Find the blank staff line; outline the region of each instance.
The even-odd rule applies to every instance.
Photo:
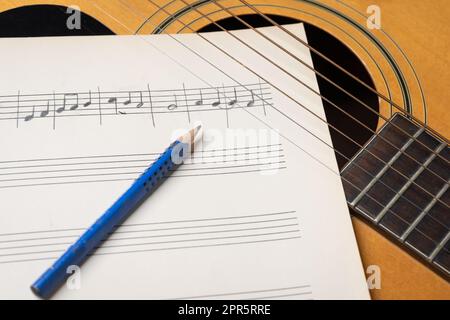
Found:
[[[132,169],[139,168],[144,169],[148,168],[148,164],[143,165],[128,166],[112,167],[106,167],[86,168],[64,169],[52,170],[32,171],[24,172],[0,173],[0,176],[9,175],[39,174],[40,173],[65,172],[83,171],[94,170],[124,169]],[[283,154],[280,155],[264,157],[258,157],[242,159],[238,159],[218,161],[206,161],[191,163],[184,163],[184,166],[188,166],[202,164],[212,164],[234,162],[248,161],[259,160],[264,160],[278,158],[284,158]],[[148,160],[130,160],[118,161],[123,163],[130,162],[138,162],[143,161],[148,162],[157,160],[155,159]],[[10,168],[0,168],[0,169],[19,169],[16,167],[12,167]],[[82,165],[86,163],[82,163],[80,164],[72,164],[75,165]],[[100,162],[94,164],[104,164]],[[262,162],[259,164],[263,164],[266,162]],[[47,165],[43,165],[44,167]]]
[[[251,244],[272,242],[289,240],[300,239],[302,236],[297,236],[293,237],[289,237],[270,239],[250,241],[236,242],[216,244],[189,246],[172,247],[162,248],[149,249],[131,250],[119,252],[97,253],[92,254],[93,256],[100,255],[112,255],[132,253],[137,253],[157,251],[166,251],[171,250],[190,249],[211,247],[225,246],[247,244]],[[0,264],[5,264],[16,263],[37,261],[48,260],[53,260],[59,257],[56,256],[54,257],[48,257],[40,258],[26,259],[6,261],[1,261]]]
[[[266,171],[272,171],[275,169],[271,168],[266,168],[268,169],[259,169],[253,170],[239,171],[231,172],[211,173],[203,173],[187,175],[188,174],[182,175],[172,175],[168,178],[172,178],[191,177],[210,176],[213,175],[225,175],[241,173],[250,173]],[[285,166],[283,167],[277,167],[276,170],[280,170],[288,168]]]
[[[112,248],[129,247],[149,245],[156,245],[174,243],[186,242],[205,241],[222,240],[229,239],[246,238],[251,237],[266,236],[301,232],[297,229],[295,230],[266,233],[247,235],[220,237],[202,238],[192,239],[176,240],[166,241],[148,242],[144,243],[124,244],[112,245],[106,246],[96,247],[96,249],[105,249]],[[64,249],[60,250],[50,250],[29,252],[15,253],[4,254],[0,254],[0,257],[18,256],[25,255],[53,253],[64,251]]]
[[[269,162],[264,162],[252,164],[239,165],[233,166],[218,167],[204,168],[180,168],[176,170],[177,171],[179,172],[186,171],[205,170],[214,170],[221,169],[240,168],[244,167],[261,166],[277,164],[284,164],[287,162],[283,160],[279,160],[281,161]],[[171,173],[176,171],[171,169]]]
[[[126,154],[104,155],[78,156],[72,157],[47,158],[33,159],[11,160],[4,161],[0,161],[0,163],[26,162],[39,161],[67,160],[82,159],[100,158],[111,157],[123,157],[140,156],[159,155],[162,153],[137,153],[135,154]],[[237,150],[245,149],[258,148],[277,146],[281,146],[281,142],[277,144],[272,144],[261,146],[251,146],[232,148],[215,149],[207,150],[202,150],[194,151],[197,153],[202,152],[214,152],[218,151]]]
[[[145,161],[145,162],[149,163],[156,160],[158,158],[153,158],[149,159],[122,160],[106,161],[87,162],[52,164],[29,165],[27,166],[3,167],[0,167],[0,170],[16,169],[35,168],[44,167],[61,166],[80,165],[103,164],[120,163]],[[220,157],[224,158],[233,156],[234,157],[251,155],[255,155],[270,153],[283,153],[285,149],[281,148],[276,150],[260,150],[255,152],[233,153],[214,155],[208,155],[196,157],[197,156],[192,156],[186,160],[193,159],[208,159]],[[185,164],[189,165],[194,163],[186,162]],[[210,163],[215,163],[213,162],[205,162],[205,164]],[[252,159],[262,159],[257,157]],[[246,158],[241,160],[247,160]]]
[[[143,230],[117,231],[114,233],[121,234],[135,233],[146,232],[160,231],[179,230],[200,228],[217,227],[232,226],[250,224],[255,224],[271,222],[276,222],[293,220],[298,219],[295,217],[291,217],[287,218],[282,218],[278,219],[264,220],[245,222],[222,224],[209,225],[191,226],[180,227],[168,228],[157,229]],[[35,241],[44,240],[59,239],[77,237],[80,235],[78,234],[76,235],[54,236],[50,237],[30,238],[26,239],[4,240],[0,241],[0,243],[11,243],[16,242]],[[85,230],[84,228],[80,230]]]
[[[293,237],[289,237],[281,238],[269,239],[250,241],[239,242],[229,243],[214,244],[206,245],[188,246],[178,247],[158,248],[152,249],[147,249],[131,250],[119,252],[94,253],[93,255],[104,255],[115,254],[132,253],[145,252],[156,251],[167,250],[180,249],[197,248],[206,247],[223,246],[239,244],[259,243],[266,242],[277,241],[286,240],[299,239],[302,237],[300,236],[297,236]]]
[[[51,101],[55,101],[57,107],[64,105],[64,100],[66,106],[77,100],[75,93],[70,96],[66,95],[66,100],[63,95],[60,98],[23,100],[20,101],[21,106],[29,107],[33,106],[40,107],[47,107],[47,102]],[[152,96],[152,105],[154,106],[158,103],[169,103],[174,101],[174,93],[166,95]],[[12,108],[17,108],[17,99],[15,100],[0,100],[0,104],[4,106],[0,106],[0,110]],[[200,96],[198,92],[194,93],[189,93],[176,96],[181,97],[196,97],[187,99],[188,102],[198,102]],[[217,94],[216,92],[209,92],[207,93],[202,93],[203,98],[202,101],[214,101]],[[80,93],[78,96],[78,100],[93,101],[92,93],[91,95],[91,99],[89,99],[89,94]],[[236,90],[236,93],[239,98],[253,97],[255,95],[247,94],[239,94],[243,92],[248,92],[248,90]],[[128,91],[126,95],[113,97],[117,99],[123,99],[129,102],[130,98]],[[264,88],[263,92],[266,96],[271,94],[270,88]],[[131,98],[141,103],[140,95]],[[149,97],[145,89],[142,96],[143,99]],[[100,98],[105,100],[112,97],[102,95]],[[224,92],[227,94],[234,94],[234,90]],[[169,98],[165,99],[153,100],[153,98]],[[191,105],[206,106],[209,104],[196,105],[195,103]],[[132,91],[131,93],[135,94],[140,92]],[[163,107],[154,107],[157,108],[166,108],[165,104]],[[6,104],[15,104],[11,106],[6,106]],[[122,107],[131,109],[135,107]],[[35,104],[41,102],[46,104]],[[94,97],[98,99],[98,94]],[[148,99],[145,103],[149,103]],[[61,104],[57,102],[61,100]],[[83,105],[81,102],[79,105]]]
[[[67,178],[91,177],[102,176],[126,175],[130,174],[134,175],[138,175],[142,173],[141,171],[136,171],[134,172],[124,172],[102,173],[72,175],[53,176],[39,177],[20,178],[6,179],[0,179],[0,183],[4,182],[21,181],[39,180]],[[227,166],[208,168],[189,168],[179,169],[176,171],[186,171],[207,170],[230,169],[237,168],[250,167],[268,165],[279,164],[283,164],[287,161],[278,161],[276,162],[269,162],[261,164],[255,163],[257,164],[252,164],[231,166]],[[176,172],[173,169],[172,172]]]
[[[119,178],[115,179],[107,179],[95,180],[73,181],[59,182],[45,183],[23,184],[0,186],[0,189],[14,188],[27,187],[42,186],[61,185],[70,184],[93,183],[114,182],[127,181],[131,181],[136,180],[133,178]],[[200,177],[204,176],[223,175],[235,174],[252,173],[258,172],[273,171],[273,168],[269,168],[265,169],[248,170],[229,172],[215,173],[195,174],[187,175],[189,174],[181,175],[172,175],[167,178],[173,178]],[[286,166],[282,167],[276,168],[276,170],[283,170],[287,168]]]
[[[146,92],[145,88],[144,90],[127,90],[107,91],[103,91],[100,93],[107,96],[111,94],[123,93],[128,95],[131,91],[132,93],[139,92]],[[42,96],[47,96],[54,95],[51,93],[35,93],[31,94],[20,94],[21,98],[25,97]],[[53,94],[58,95],[67,95],[76,94],[83,95],[81,94],[89,95],[89,91],[85,92],[75,92],[56,92]],[[152,89],[151,92],[168,92],[172,93],[176,91],[184,91],[181,87],[180,89]],[[197,87],[195,88],[190,88],[186,90],[188,91],[211,90],[216,90],[216,87],[213,88],[209,87]],[[224,88],[240,88],[245,87],[241,85],[225,85]],[[260,85],[258,82],[253,84],[249,84],[244,86],[251,87],[255,86],[258,90]],[[17,97],[17,93],[12,95],[0,95],[0,98],[10,97],[15,98]],[[270,89],[270,85],[266,82],[262,82],[263,86],[268,86]],[[249,91],[247,88],[245,91]]]
[[[234,232],[247,231],[262,230],[287,227],[298,226],[298,221],[297,223],[271,226],[252,228],[237,229],[225,230],[220,230],[200,232],[171,234],[161,235],[144,236],[117,238],[110,238],[103,240],[104,242],[108,241],[113,241],[134,240],[151,238],[160,237],[164,237],[183,236],[190,235],[218,233]],[[24,248],[53,246],[60,245],[69,245],[73,242],[65,242],[63,243],[48,243],[44,244],[24,245],[20,246],[0,247],[0,250],[23,249]]]
[[[233,219],[237,219],[258,217],[267,216],[280,215],[293,213],[297,212],[294,210],[289,211],[284,211],[267,213],[261,214],[242,216],[232,216],[212,218],[186,220],[164,221],[143,223],[125,224],[115,226],[116,228],[121,227],[121,228],[148,225],[155,225],[177,223],[195,222],[210,221],[224,220]],[[87,228],[67,228],[65,229],[60,229],[44,230],[32,231],[13,233],[6,233],[0,234],[0,236],[7,236],[24,234],[45,233],[51,232],[74,231],[84,230]]]
[[[312,286],[308,285],[297,285],[299,286],[285,287],[281,288],[265,289],[261,290],[245,291],[236,292],[228,293],[212,294],[196,296],[181,297],[175,298],[169,298],[172,300],[182,300],[195,299],[199,299],[213,297],[227,296],[236,295],[248,294],[259,293],[269,292],[280,291],[284,291],[296,289],[310,288]]]
[[[307,295],[312,294],[312,291],[306,291],[308,292],[295,293],[291,294],[277,295],[262,297],[251,298],[255,300],[270,299],[277,298],[290,297],[294,296]]]

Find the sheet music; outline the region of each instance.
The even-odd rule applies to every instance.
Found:
[[[176,35],[19,39],[1,39],[3,57],[0,62],[3,78],[0,96],[0,280],[0,298],[34,298],[28,286],[109,206],[179,133],[201,120],[206,132],[194,155],[161,186],[94,254],[82,267],[80,288],[63,287],[54,297],[59,299],[102,298],[166,298],[259,299],[270,298],[299,299],[350,298],[365,299],[369,296],[333,151],[316,137],[332,145],[327,126],[293,101],[297,100],[324,119],[324,113],[320,98],[254,52],[228,35],[218,32],[203,35],[234,58],[229,57],[197,35]],[[242,30],[235,34],[318,91],[315,74],[250,30]],[[310,52],[277,28],[263,28],[263,32],[312,66]],[[302,24],[288,26],[291,31],[306,40]]]

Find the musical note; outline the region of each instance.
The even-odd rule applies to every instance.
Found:
[[[253,90],[249,90],[251,91],[251,96],[252,96],[251,100],[247,103],[247,107],[252,107],[254,104],[255,103],[254,94]]]
[[[91,105],[92,103],[92,97],[91,90],[89,90],[89,100],[83,104],[83,107],[87,107]]]
[[[63,105],[55,110],[57,113],[61,113],[66,110],[67,102],[68,98],[73,97],[77,98],[76,99],[76,103],[75,103],[70,106],[70,110],[72,111],[77,109],[78,107],[78,93],[70,93],[68,94],[64,94],[63,103]]]
[[[78,109],[79,105],[79,98],[78,94],[71,94],[76,97],[76,103],[71,106],[70,109],[72,111]]]
[[[203,103],[203,96],[201,88],[199,91],[200,99],[195,102],[195,105],[198,106],[202,105]]]
[[[35,113],[35,106],[33,106],[32,112],[31,114],[26,116],[24,119],[24,121],[29,122],[27,121],[31,121],[34,117]]]
[[[65,111],[65,99],[64,102],[63,106],[62,106],[58,108],[57,108],[56,112],[59,113],[63,113],[61,112]]]
[[[108,103],[114,103],[115,105],[115,111],[117,115],[118,113],[117,99],[116,97],[112,97],[108,99]]]
[[[136,108],[140,108],[144,105],[143,100],[142,91],[138,92],[137,91],[133,93],[139,93],[139,103],[137,103]],[[122,103],[126,106],[132,103],[132,92],[129,92],[129,96],[127,100]]]
[[[218,88],[217,90],[216,88],[217,92],[217,100],[211,104],[213,105],[211,106],[215,107],[219,106],[221,103],[219,92]]]
[[[230,101],[229,101],[228,105],[232,107],[238,102],[236,90],[236,88],[234,88],[234,99]]]
[[[140,97],[140,101],[136,106],[136,108],[140,108],[144,105],[143,100],[142,92],[140,91],[139,93]]]
[[[131,96],[131,92],[129,92],[129,99],[123,102],[124,105],[129,105],[131,102],[132,101]]]
[[[178,108],[178,104],[177,97],[174,93],[174,100],[175,102],[167,106],[167,109],[171,111],[176,109]]]
[[[41,110],[40,117],[43,118],[45,117],[48,116],[49,113],[50,101],[47,101],[47,109],[42,111]]]

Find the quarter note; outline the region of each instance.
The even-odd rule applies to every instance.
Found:
[[[202,105],[203,103],[203,99],[202,90],[200,89],[199,91],[200,99],[195,102],[195,105],[198,106]]]
[[[91,105],[92,103],[92,94],[90,89],[89,92],[89,100],[83,104],[83,107],[87,107]]]
[[[136,108],[140,108],[144,105],[143,100],[142,91],[139,92],[140,97],[140,101],[136,106]]]
[[[111,97],[108,99],[108,103],[114,103],[115,105],[115,111],[117,115],[118,113],[117,98],[115,97]]]
[[[33,106],[33,109],[31,114],[26,116],[24,119],[24,121],[26,121],[27,122],[32,120],[33,118],[34,120],[35,110],[35,106]]]
[[[217,90],[217,100],[212,103],[212,106],[215,107],[219,106],[221,104],[219,92],[219,89],[215,89]]]
[[[228,105],[232,107],[238,102],[236,90],[236,88],[234,88],[234,99],[233,99],[230,101],[229,101]]]
[[[124,101],[123,103],[125,106],[130,104],[132,100],[131,97],[131,92],[129,92],[129,96],[128,100]]]
[[[43,118],[45,117],[48,116],[49,112],[49,107],[50,101],[47,101],[47,109],[42,111],[41,110],[40,117]]]
[[[251,91],[251,100],[247,103],[247,107],[252,107],[254,104],[255,103],[254,94],[253,90],[249,90]]]

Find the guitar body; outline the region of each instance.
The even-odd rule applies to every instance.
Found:
[[[367,17],[376,11],[367,12],[368,7],[373,4],[373,0],[246,0],[279,23],[301,21],[309,25],[308,39],[318,51],[327,50],[330,59],[340,59],[342,65],[346,63],[350,69],[355,66],[358,76],[380,93],[397,104],[445,137],[450,137],[450,115],[447,104],[450,99],[450,59],[447,53],[450,45],[450,29],[448,22],[450,7],[447,0],[436,0],[432,3],[419,0],[378,0],[377,4],[381,10],[381,29],[370,29],[367,24]],[[68,17],[65,7],[75,5],[86,15],[96,20],[115,34],[141,34],[191,32],[200,30],[205,31],[212,27],[212,21],[223,21],[224,27],[231,14],[209,1],[185,0],[191,7],[181,1],[157,0],[72,0],[68,1],[62,0],[7,0],[0,2],[0,26],[2,26],[2,15],[19,16],[20,10],[29,5],[57,5],[62,17]],[[381,289],[370,290],[374,299],[450,299],[450,284],[437,274],[358,217],[354,215],[353,222],[364,266],[378,265],[381,272]],[[219,2],[236,15],[243,16],[250,24],[255,25],[262,20],[258,14],[238,0],[224,0]],[[396,111],[394,106],[375,96],[368,95],[361,98],[383,116],[388,119]],[[386,122],[381,118],[371,116],[369,111],[357,116],[375,130]],[[363,144],[370,138],[370,134],[350,133]],[[340,118],[327,111],[328,116],[339,126]],[[333,38],[331,45],[318,47],[328,37]],[[355,148],[347,148],[349,157],[356,152]],[[330,90],[321,85],[321,92]],[[165,5],[164,10],[157,8],[152,2],[161,7]],[[12,24],[20,24],[25,22],[17,20]],[[348,88],[352,81],[342,84]],[[332,138],[335,143],[339,144],[338,138]],[[208,14],[208,19],[198,13]],[[341,123],[340,127],[346,128],[346,124]],[[350,104],[348,111],[354,110]],[[336,79],[343,78],[335,74]]]

